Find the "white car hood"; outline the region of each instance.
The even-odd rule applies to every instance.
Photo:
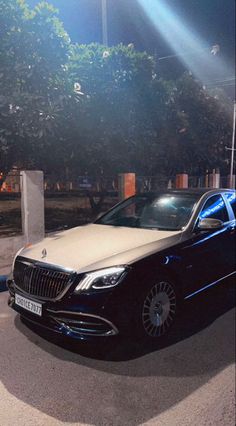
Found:
[[[167,247],[173,243],[173,238],[177,241],[181,238],[182,231],[163,231],[111,226],[95,224],[90,224],[84,226],[78,227],[55,234],[28,248],[24,248],[19,254],[25,257],[42,262],[67,268],[77,272],[85,272],[105,267],[131,263],[147,255]],[[41,253],[46,249],[46,257]]]

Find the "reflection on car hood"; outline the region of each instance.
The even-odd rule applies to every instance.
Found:
[[[85,272],[101,268],[106,267],[124,264],[130,264],[138,259],[167,247],[172,244],[174,240],[178,241],[182,233],[181,231],[163,231],[111,226],[95,224],[89,224],[55,234],[28,248],[23,249],[20,255],[36,260],[50,264],[57,265],[72,269],[78,272]],[[46,249],[47,254],[43,256],[44,249]]]

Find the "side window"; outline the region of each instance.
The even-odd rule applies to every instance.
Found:
[[[225,195],[227,199],[231,206],[234,213],[235,218],[236,216],[236,193],[234,192],[229,192],[225,193]]]
[[[224,201],[221,195],[214,195],[206,202],[199,216],[201,218],[199,219],[210,218],[218,219],[226,223],[229,219],[227,209]]]

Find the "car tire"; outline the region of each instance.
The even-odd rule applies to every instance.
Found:
[[[164,276],[152,281],[145,289],[140,297],[138,317],[138,332],[139,336],[151,339],[157,339],[167,334],[174,324],[177,316],[178,310],[179,298],[177,289],[172,279],[167,276]]]

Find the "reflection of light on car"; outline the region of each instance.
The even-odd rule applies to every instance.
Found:
[[[160,206],[162,206],[170,204],[170,202],[172,202],[174,198],[175,197],[164,197],[166,198],[162,198],[152,205],[155,207],[162,205]]]
[[[204,245],[204,244],[207,240],[211,240],[213,238],[217,235],[221,235],[220,234],[225,232],[224,228],[220,229],[212,233],[212,232],[208,235],[201,239],[202,240],[197,241],[189,246],[188,247],[190,248],[195,246]]]
[[[200,217],[201,219],[209,217],[214,213],[218,211],[224,207],[224,201],[222,200],[220,201],[218,201],[213,204],[212,205],[211,207],[201,212]]]
[[[165,256],[163,261],[164,265],[166,265],[170,263],[171,262],[175,261],[179,261],[181,259],[180,256],[168,255],[170,256]]]
[[[230,194],[226,194],[227,200],[231,203],[233,203],[236,199],[236,197],[234,193]]]

